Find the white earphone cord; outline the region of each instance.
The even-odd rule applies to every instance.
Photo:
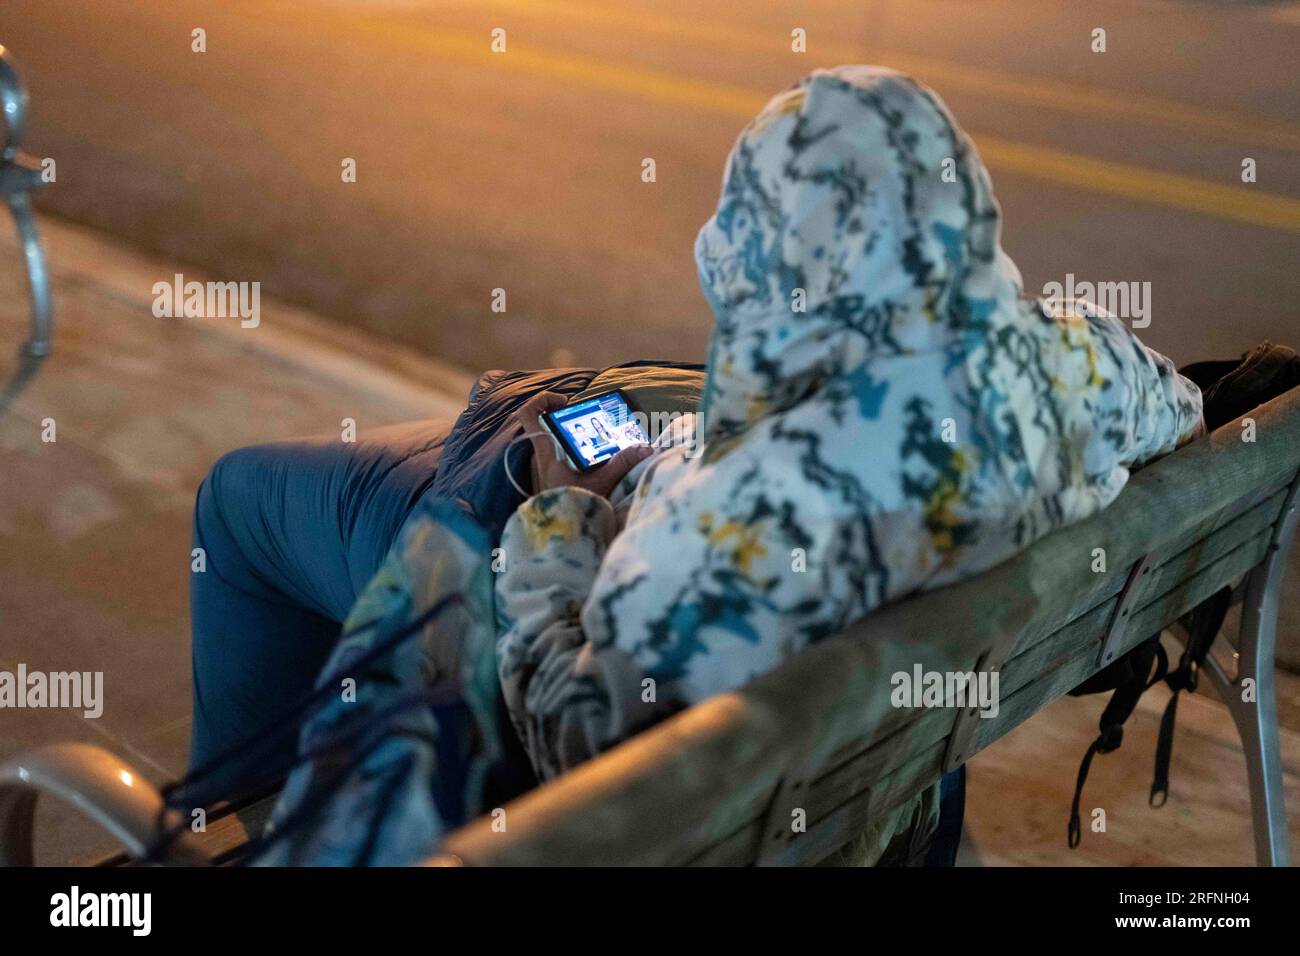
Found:
[[[519,485],[510,468],[510,451],[517,442],[524,440],[529,440],[535,437],[542,436],[550,437],[548,432],[540,430],[519,435],[508,444],[503,455],[503,464],[508,480],[519,494],[526,499],[532,494]],[[559,450],[557,446],[557,455]]]
[[[518,493],[526,499],[532,494],[519,485],[510,468],[510,453],[514,445],[518,442],[540,436],[550,437],[555,448],[558,461],[562,452],[556,440],[548,432],[540,430],[519,435],[508,444],[503,454],[503,466],[508,480]],[[660,462],[655,462],[646,466],[637,483],[630,497],[632,501],[636,501],[643,485],[647,479],[656,469]]]

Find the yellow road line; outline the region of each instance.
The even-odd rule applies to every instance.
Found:
[[[974,137],[981,155],[991,168],[1053,183],[1291,233],[1300,233],[1300,200],[1256,190],[1252,187],[1224,185],[1194,177],[1143,168],[980,135]]]
[[[426,53],[487,68],[564,80],[582,88],[749,120],[767,101],[769,94],[742,87],[625,66],[585,56],[530,48],[515,35],[509,37],[506,54],[492,54],[488,37],[421,30],[391,21],[366,18],[355,22],[353,28]],[[1057,184],[1287,232],[1300,233],[1300,201],[1248,187],[1222,184],[1202,179],[1098,159],[1059,150],[1020,143],[984,135],[974,135],[981,154],[991,168]]]
[[[825,42],[815,33],[808,38],[809,56],[820,65],[863,62],[863,58],[911,74],[942,92],[957,91],[1061,111],[1176,129],[1239,143],[1300,151],[1300,127],[1283,121],[1198,108],[1175,101],[1124,91],[1107,92],[1039,78],[1019,77],[895,51],[855,48]],[[708,25],[647,13],[626,11],[572,0],[493,0],[491,6],[538,18],[565,17],[581,23],[598,23],[638,34],[649,34],[711,48],[747,53],[789,53],[789,33],[761,32],[735,25]]]

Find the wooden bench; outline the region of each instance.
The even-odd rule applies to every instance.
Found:
[[[1254,410],[1255,442],[1244,442],[1241,419],[1140,471],[1113,505],[1089,520],[1050,535],[982,576],[891,605],[736,692],[709,699],[505,806],[505,831],[485,817],[452,833],[429,863],[445,865],[665,864],[808,864],[823,861],[888,812],[910,799],[1145,638],[1171,627],[1196,604],[1228,585],[1243,609],[1235,674],[1211,656],[1205,671],[1228,706],[1242,738],[1248,772],[1258,863],[1286,866],[1288,852],[1273,677],[1277,611],[1285,558],[1295,530],[1300,482],[1300,388]],[[38,762],[50,747],[0,766],[0,862],[30,859],[31,815],[36,791],[78,792],[78,758]],[[999,672],[1000,710],[984,719],[975,708],[896,708],[890,705],[891,676],[919,665],[927,672]],[[96,811],[100,820],[125,818],[148,819],[136,795],[96,792],[96,800],[128,801],[127,808]],[[94,779],[110,790],[113,775],[130,769],[101,750]],[[187,839],[177,853],[214,857],[201,838]],[[1254,680],[1254,702],[1242,701],[1245,680]],[[149,835],[126,833],[124,843],[144,844]],[[798,810],[806,821],[805,831],[790,826]],[[1104,553],[1105,571],[1092,570]]]
[[[822,643],[739,691],[708,700],[506,806],[504,833],[485,817],[451,834],[435,862],[481,865],[604,864],[805,864],[819,862],[847,843],[871,821],[917,794],[1147,637],[1169,627],[1204,598],[1233,583],[1243,609],[1237,674],[1228,674],[1215,660],[1206,669],[1238,726],[1247,761],[1258,863],[1286,866],[1288,856],[1273,678],[1276,618],[1285,558],[1296,526],[1300,469],[1300,392],[1299,388],[1255,410],[1256,442],[1244,443],[1240,419],[1139,472],[1113,505],[1085,522],[1063,529],[976,579],[914,597],[874,613],[844,634]],[[919,663],[929,672],[1000,670],[1001,710],[995,718],[982,719],[974,709],[895,709],[889,705],[891,675]],[[1238,687],[1245,677],[1255,680],[1255,703],[1243,703]],[[794,810],[806,811],[806,832],[793,832]],[[1105,549],[1106,572],[1092,572],[1097,548]]]

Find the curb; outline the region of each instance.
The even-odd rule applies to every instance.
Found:
[[[187,281],[222,280],[198,268],[177,265],[126,246],[95,230],[46,215],[39,215],[38,226],[54,283],[73,282],[148,316],[150,321],[184,322],[200,332],[231,338],[244,347],[284,364],[307,369],[323,379],[344,383],[421,417],[460,413],[478,376],[409,347],[339,323],[266,296],[260,298],[260,323],[256,329],[242,329],[237,321],[206,318],[154,319],[152,286],[182,273]],[[6,234],[0,243],[7,257],[21,254],[15,239]],[[55,355],[59,348],[59,313],[56,293],[53,343]]]

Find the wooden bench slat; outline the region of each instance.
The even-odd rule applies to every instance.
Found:
[[[1165,563],[1176,560],[1207,537],[1249,516],[1251,521],[1276,521],[1288,489],[1285,484],[1267,489],[1262,489],[1228,505],[1196,523],[1195,527],[1176,538],[1159,549]],[[1052,638],[1068,625],[1092,613],[1116,597],[1126,582],[1127,571],[1139,555],[1124,556],[1120,560],[1120,574],[1096,575],[1099,586],[1083,593],[1075,600],[1060,602],[1052,612],[1043,614],[1028,627],[1018,643],[1017,653],[1024,653],[1032,649],[1039,641]],[[1091,553],[1079,555],[1079,567],[1091,567]]]
[[[1268,532],[1264,532],[1149,604],[1135,616],[1121,644],[1124,652],[1158,632],[1232,580],[1258,564],[1268,546]],[[1082,645],[1076,653],[1028,685],[1003,699],[999,717],[981,722],[980,749],[1009,732],[1051,700],[1068,692],[1097,670],[1096,661],[1101,641],[1095,640]]]
[[[1227,586],[1259,564],[1267,554],[1272,534],[1272,528],[1266,528],[1247,541],[1215,559],[1213,563],[1199,570],[1143,605],[1133,617],[1125,645],[1130,646],[1169,625],[1220,589]]]
[[[1196,546],[1181,548],[1177,554],[1154,568],[1156,583],[1147,585],[1155,588],[1162,582],[1170,582],[1169,587],[1176,585],[1197,569],[1198,565],[1211,563],[1217,555],[1231,550],[1271,528],[1278,518],[1285,491],[1279,491],[1210,535]],[[1006,695],[1022,687],[1034,673],[1048,668],[1064,654],[1068,656],[1081,634],[1093,631],[1100,636],[1117,603],[1117,595],[1112,595],[1110,599],[1026,650],[1018,652],[1001,672],[1000,691]]]
[[[1118,597],[1113,597],[1104,604],[1092,610],[1024,653],[1013,658],[1001,671],[999,691],[1004,700],[1040,676],[1073,657],[1082,646],[1099,647],[1101,638],[1118,604]]]
[[[1117,601],[1113,600],[1058,632],[1059,639],[1040,642],[1030,654],[1017,658],[1003,671],[1001,684],[1002,714],[988,720],[993,728],[980,734],[991,744],[1040,707],[1071,690],[1094,672],[1102,634]],[[909,732],[890,736],[890,747],[875,746],[815,782],[809,813],[811,818],[827,804],[838,805],[870,790],[870,782],[890,779],[906,761],[900,754],[923,752],[942,742],[954,719],[952,709],[933,709],[922,712],[907,725]],[[1130,633],[1152,635],[1262,559],[1270,527],[1266,523],[1254,536],[1211,561],[1210,565],[1153,599],[1136,615]],[[1223,544],[1239,537],[1239,533],[1220,537]],[[1261,522],[1254,520],[1240,527],[1257,528]],[[1028,686],[1029,697],[1016,694]],[[915,779],[917,786],[929,786],[923,779]]]
[[[857,826],[874,816],[888,812],[907,797],[932,784],[940,777],[943,737],[931,742],[921,733],[909,741],[906,735],[895,735],[890,739],[911,750],[912,758],[893,762],[876,747],[866,753],[863,761],[815,782],[807,812],[811,821],[807,841],[797,839],[798,850],[788,849],[778,860],[783,863],[803,862],[835,851],[849,839]],[[1135,618],[1131,629],[1134,634],[1158,631],[1157,622],[1166,625],[1243,572],[1257,564],[1267,546],[1268,524],[1264,529],[1171,590],[1151,601]],[[1029,695],[1005,695],[999,717],[989,719],[990,728],[981,734],[989,743],[1000,738],[1044,705],[1066,694],[1095,671],[1100,634],[1096,638],[1077,645],[1075,653],[1054,665],[1045,665],[1043,674],[1029,685]],[[951,711],[929,710],[917,717],[910,727],[942,728],[941,716],[946,715],[951,724]],[[1066,628],[1071,637],[1097,627],[1097,613],[1092,613],[1090,622],[1075,622],[1079,626]],[[763,833],[761,839],[771,839],[773,834]],[[745,829],[753,835],[756,824]]]
[[[861,823],[876,814],[888,812],[910,797],[915,781],[927,777],[937,780],[941,772],[943,746],[941,741],[913,754],[894,770],[881,777],[873,787],[837,798],[831,793],[819,793],[806,809],[809,821],[807,833],[792,841],[772,862],[781,865],[796,865],[817,862],[844,846],[861,827]],[[777,837],[763,829],[763,820],[759,818],[751,821],[739,830],[699,853],[689,861],[691,865],[705,866],[742,865],[752,863],[757,856],[763,841]]]
[[[930,708],[909,713],[910,718],[901,730],[882,740],[874,740],[864,749],[860,748],[854,758],[839,765],[816,780],[813,785],[816,789],[851,794],[862,788],[864,784],[896,769],[908,760],[917,748],[925,748],[944,740],[951,731],[956,713],[950,708]]]
[[[794,840],[778,863],[793,865],[818,862],[841,847],[873,820],[893,810],[920,791],[936,783],[941,775],[945,745],[941,742],[917,753],[901,766],[886,775],[870,787],[856,793],[831,808],[826,805],[834,802],[820,797],[812,803],[809,816],[816,820],[804,838]]]
[[[1265,515],[1265,523],[1271,523],[1278,519],[1282,505],[1289,491],[1289,482],[1272,488],[1258,490],[1253,494],[1247,495],[1211,517],[1199,523],[1188,532],[1181,535],[1171,544],[1161,549],[1165,561],[1171,560],[1197,545],[1228,525]]]
[[[1000,674],[1000,692],[1004,700],[1035,679],[1056,670],[1061,665],[1096,654],[1106,626],[1118,602],[1114,597],[1013,658]],[[1223,552],[1231,552],[1270,530],[1278,516],[1284,492],[1278,492],[1204,539],[1197,548],[1181,548],[1176,556],[1157,568],[1156,578],[1148,586],[1154,588],[1168,582],[1170,589],[1181,586],[1201,562],[1211,566]],[[813,783],[815,788],[854,793],[864,783],[896,768],[879,742],[841,762]],[[952,728],[951,712],[943,720],[944,711],[930,710],[887,738],[901,738],[908,747],[925,747],[940,739]],[[1247,552],[1243,560],[1257,562],[1261,543],[1255,540],[1255,550]],[[1171,612],[1164,606],[1147,614],[1150,619]],[[1166,595],[1153,595],[1145,607],[1149,608]],[[1219,578],[1224,573],[1221,567],[1210,576]],[[1146,618],[1140,618],[1139,629]]]

